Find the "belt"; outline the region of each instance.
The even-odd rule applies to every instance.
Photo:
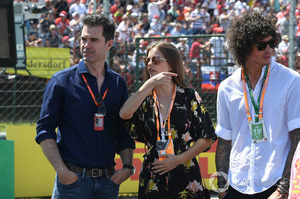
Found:
[[[70,163],[65,162],[66,167],[70,170],[76,172],[83,174],[88,175],[94,178],[100,177],[102,176],[111,175],[113,174],[115,170],[114,166],[106,168],[100,169],[101,168],[96,168],[88,169],[79,167]]]

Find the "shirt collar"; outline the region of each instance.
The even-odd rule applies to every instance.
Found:
[[[78,70],[79,74],[85,73],[89,73],[89,71],[88,71],[86,66],[83,60],[81,60],[78,64]],[[106,71],[105,73],[105,77],[107,77],[107,75],[111,75],[112,73],[112,71],[107,62],[105,62],[105,67]]]
[[[273,69],[275,65],[275,57],[271,57],[271,61],[270,62],[269,67],[270,73],[272,69]],[[264,72],[266,68],[266,64],[262,69],[261,78],[263,77]],[[240,71],[239,74],[239,79],[242,80],[242,76]],[[240,69],[241,71],[241,68]]]

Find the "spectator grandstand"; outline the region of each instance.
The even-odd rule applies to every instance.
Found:
[[[143,82],[143,62],[146,48],[153,40],[162,39],[172,42],[181,51],[186,69],[186,82],[207,97],[207,104],[211,104],[211,109],[215,110],[216,93],[219,83],[234,71],[235,65],[227,51],[225,36],[226,30],[232,19],[239,16],[244,10],[254,9],[270,15],[274,18],[278,31],[284,39],[289,33],[288,27],[293,24],[289,24],[289,1],[285,0],[108,0],[109,10],[104,9],[103,0],[14,0],[23,3],[31,2],[46,5],[46,12],[42,13],[38,19],[25,19],[25,39],[27,48],[42,48],[49,47],[63,49],[69,49],[68,66],[80,62],[79,43],[82,16],[94,13],[107,13],[115,21],[117,28],[114,46],[111,50],[109,58],[109,63],[112,69],[124,76],[128,85],[129,93],[134,91]],[[297,2],[295,11],[296,21],[294,25],[296,42],[295,49],[295,69],[300,72],[300,2]],[[1,100],[0,122],[7,122],[16,121],[8,112],[10,105],[8,100],[12,101],[13,94],[6,94],[6,98]],[[38,96],[42,97],[42,88],[53,73],[32,77],[29,69],[29,74],[35,83],[39,82],[35,89]],[[288,42],[283,48],[276,48],[274,54],[277,61],[288,66]],[[13,85],[4,81],[12,72],[1,70],[0,78],[5,82],[4,87],[1,86],[0,93],[14,92]],[[30,122],[35,122],[38,117],[40,101],[33,103],[37,111],[33,117],[28,117]],[[17,80],[24,78],[29,79],[23,76]],[[13,86],[8,89],[8,85]]]

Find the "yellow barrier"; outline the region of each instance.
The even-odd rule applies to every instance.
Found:
[[[15,160],[15,197],[38,197],[51,196],[55,177],[55,171],[44,155],[39,145],[35,141],[36,132],[35,130],[35,126],[7,126],[7,140],[14,140]],[[132,176],[120,186],[120,194],[131,193],[137,193],[138,187],[139,174],[143,159],[143,155],[145,152],[143,144],[137,143],[134,153],[134,158],[133,163],[136,168],[136,174]],[[215,150],[216,144],[215,142],[210,151],[201,154],[200,157],[203,174],[202,174],[209,189],[209,176],[215,172]],[[120,157],[116,155],[116,169],[120,169],[122,165]]]
[[[51,78],[53,74],[63,69],[70,67],[70,49],[66,48],[46,48],[30,47],[26,47],[26,68],[33,76],[45,78]],[[28,72],[24,70],[18,70],[17,73],[23,75],[28,75]],[[8,69],[7,72],[13,74],[15,73],[15,69]]]

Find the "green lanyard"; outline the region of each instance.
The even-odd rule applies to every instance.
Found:
[[[260,91],[259,97],[257,101],[257,103],[255,103],[253,92],[253,90],[252,90],[249,78],[245,70],[244,70],[245,72],[246,82],[248,86],[249,92],[251,99],[255,112],[255,122],[258,122],[259,120],[259,112],[260,100],[262,92],[263,87],[265,83],[266,78],[268,73],[269,67],[269,65],[267,65],[263,78],[263,80]]]

